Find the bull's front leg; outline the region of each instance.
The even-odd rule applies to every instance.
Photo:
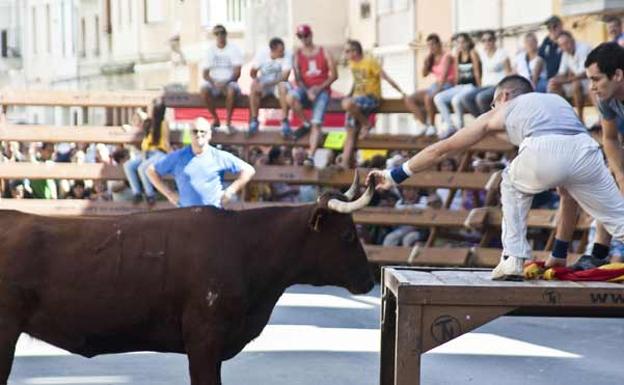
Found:
[[[188,356],[191,385],[221,385],[221,363],[220,359],[211,347],[204,344],[198,341],[199,343],[187,345],[187,352]]]
[[[11,369],[13,363],[15,347],[19,336],[21,332],[17,321],[15,321],[10,317],[2,313],[5,311],[0,308],[0,385],[5,385],[8,383],[8,379]]]
[[[191,385],[221,385],[221,352],[222,344],[221,335],[215,331],[218,329],[215,320],[204,316],[201,311],[194,309],[186,312],[183,323],[183,331],[186,351],[188,356]]]

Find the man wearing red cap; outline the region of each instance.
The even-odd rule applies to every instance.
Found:
[[[296,34],[303,46],[297,50],[294,56],[294,66],[297,88],[290,93],[288,100],[292,109],[303,122],[302,126],[293,134],[297,140],[312,130],[309,141],[310,146],[307,158],[303,164],[307,166],[313,166],[313,157],[319,143],[324,115],[330,100],[330,86],[337,78],[336,64],[332,57],[324,48],[313,43],[312,31],[310,26],[306,24],[298,25]],[[303,108],[312,108],[312,116],[311,120],[304,115]]]

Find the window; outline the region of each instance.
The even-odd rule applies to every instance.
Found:
[[[133,1],[129,0],[127,1],[128,9],[128,14],[127,18],[128,22],[128,26],[132,24],[133,8],[132,4],[134,3]]]
[[[404,11],[409,8],[409,0],[378,0],[377,9],[378,13],[388,13]]]
[[[123,22],[122,20],[123,16],[123,8],[122,6],[123,0],[118,0],[117,5],[117,24],[120,28],[122,26]]]
[[[362,1],[360,4],[360,11],[359,9],[361,19],[367,19],[369,18],[371,13],[371,9],[370,2],[368,1]]]
[[[145,9],[145,13],[144,17],[145,19],[145,23],[156,23],[165,21],[164,6],[165,0],[144,0]]]
[[[7,30],[2,30],[0,33],[0,49],[1,57],[6,58],[8,57],[8,34]]]
[[[46,37],[47,49],[47,53],[51,53],[52,51],[52,38],[51,23],[52,25],[51,17],[51,13],[50,4],[46,4],[46,21],[45,19],[46,27]]]
[[[37,54],[38,53],[37,40],[37,20],[36,7],[32,7],[31,10],[31,15],[32,37],[32,50],[33,54]]]
[[[226,6],[227,8],[226,19],[229,24],[235,24],[244,22],[244,18],[246,13],[247,0],[227,0]]]
[[[94,46],[94,54],[96,57],[100,55],[100,20],[98,15],[95,16],[94,25],[94,41],[95,39]]]
[[[80,27],[80,37],[79,56],[82,57],[86,57],[86,44],[87,38],[86,33],[87,35],[86,26],[86,22],[85,18],[81,18]]]

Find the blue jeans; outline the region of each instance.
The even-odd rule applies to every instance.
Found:
[[[299,87],[294,90],[291,93],[301,104],[303,108],[312,108],[312,116],[311,123],[314,125],[322,125],[324,119],[324,115],[327,109],[330,99],[330,95],[328,90],[323,90],[318,93],[314,101],[311,101],[308,97],[306,88]]]
[[[150,165],[154,164],[167,155],[159,150],[153,150],[148,152],[144,155],[142,154],[133,159],[126,161],[123,166],[125,174],[134,195],[140,195],[142,192],[141,185],[145,193],[146,197],[151,197],[155,196],[155,191],[153,186],[146,175],[146,171]]]
[[[459,128],[463,127],[464,123],[463,115],[464,111],[462,100],[463,97],[475,89],[474,84],[461,84],[440,92],[434,96],[434,103],[441,116],[442,120],[447,126],[451,127],[451,126]],[[451,118],[451,114],[449,108],[449,104],[452,104],[456,117],[457,126],[454,125]]]
[[[490,104],[492,101],[495,89],[495,86],[488,86],[484,87],[478,87],[474,88],[471,92],[466,93],[462,98],[462,104],[475,118],[482,114],[490,110]]]

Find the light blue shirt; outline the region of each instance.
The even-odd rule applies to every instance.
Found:
[[[223,177],[226,172],[237,173],[250,165],[230,153],[208,146],[199,156],[193,153],[191,146],[187,146],[181,149],[171,153],[155,164],[155,170],[160,176],[173,175],[175,179],[179,195],[179,207],[185,207],[203,205],[209,205],[221,208],[221,199],[223,192]]]

